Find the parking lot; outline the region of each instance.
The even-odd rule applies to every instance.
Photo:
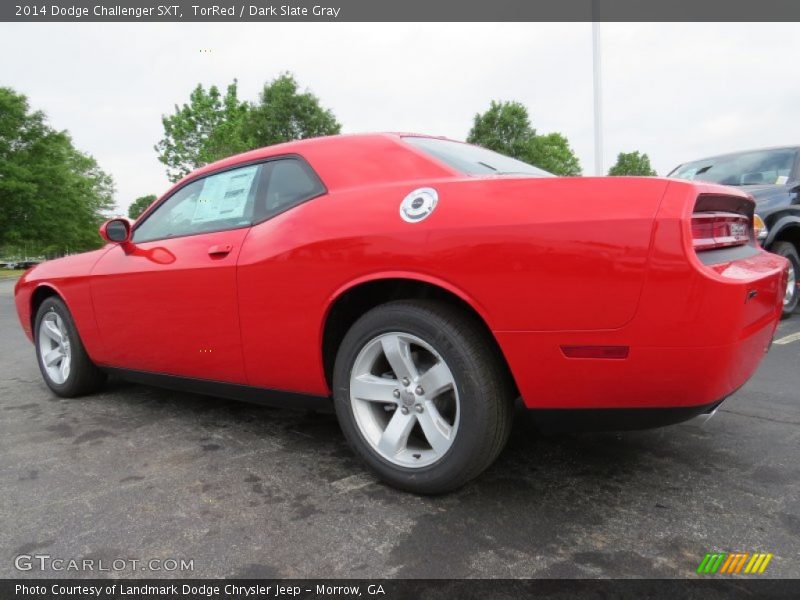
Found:
[[[763,577],[800,577],[800,343],[787,336],[800,332],[800,315],[781,324],[775,344],[756,376],[703,426],[691,423],[645,432],[542,436],[519,417],[507,449],[489,472],[459,492],[441,497],[421,497],[400,493],[375,481],[349,451],[332,416],[279,410],[112,381],[100,395],[71,400],[56,399],[41,380],[32,347],[19,328],[12,302],[13,281],[0,283],[0,577],[105,576],[109,573],[16,571],[13,560],[20,554],[42,554],[65,559],[193,560],[192,572],[124,570],[115,575],[145,577],[692,577],[705,552],[769,552],[775,555]]]

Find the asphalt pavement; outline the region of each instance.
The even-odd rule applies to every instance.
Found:
[[[755,377],[702,426],[694,422],[642,432],[542,436],[523,418],[518,418],[509,445],[496,464],[479,479],[458,492],[440,497],[421,497],[399,492],[377,482],[349,451],[333,416],[274,409],[113,381],[98,395],[70,400],[55,398],[40,379],[33,348],[21,331],[13,307],[13,281],[0,283],[0,577],[463,577],[692,577],[705,552],[767,552],[775,555],[762,577],[800,577],[800,314],[780,326],[776,342]],[[108,572],[69,571],[70,560],[109,564],[118,559],[141,562]],[[191,562],[192,570],[179,570],[170,560]],[[40,571],[36,559],[50,566]]]

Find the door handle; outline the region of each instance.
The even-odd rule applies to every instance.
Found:
[[[232,245],[228,244],[220,244],[216,245],[212,245],[208,250],[208,254],[211,256],[224,256],[230,253],[232,249]]]

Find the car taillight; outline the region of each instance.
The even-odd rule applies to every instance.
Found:
[[[749,217],[741,214],[720,212],[703,212],[692,215],[692,233],[694,249],[698,251],[745,245],[749,243],[752,238],[752,226]]]

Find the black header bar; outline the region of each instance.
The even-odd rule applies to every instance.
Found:
[[[586,22],[593,21],[626,22],[787,22],[800,21],[800,0],[626,0],[295,0],[276,1],[268,0],[159,0],[3,0],[0,4],[0,22],[75,22],[88,21],[111,22],[310,22]]]

